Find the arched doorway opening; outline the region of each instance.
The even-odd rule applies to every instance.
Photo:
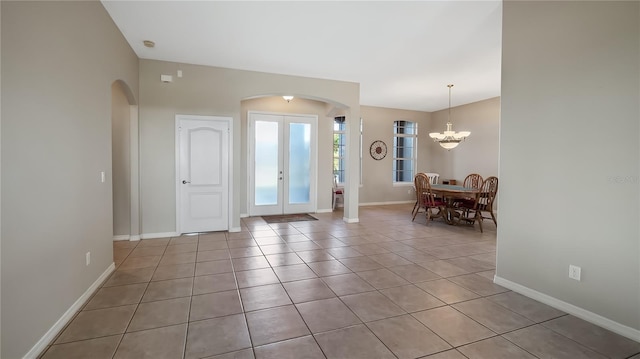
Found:
[[[115,80],[111,86],[112,152],[112,179],[113,187],[112,191],[113,215],[113,240],[140,240],[139,199],[138,132],[138,107],[130,87],[123,80]]]

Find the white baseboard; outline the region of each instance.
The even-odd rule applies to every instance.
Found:
[[[359,223],[359,218],[351,218],[343,217],[343,221],[347,223]]]
[[[241,232],[241,227],[232,227],[227,231],[231,233],[232,232]]]
[[[140,235],[131,235],[129,239],[131,241],[139,241],[141,239]]]
[[[249,217],[249,214],[245,213],[241,213],[240,216],[240,218],[245,218]]]
[[[114,235],[113,237],[113,241],[121,241],[130,240],[130,236],[128,235]]]
[[[55,339],[59,332],[65,328],[65,327],[73,318],[76,312],[80,310],[84,304],[88,301],[91,296],[107,278],[115,269],[115,264],[111,263],[109,266],[93,283],[72,305],[45,334],[31,349],[23,358],[25,359],[36,358],[46,349],[48,344]]]
[[[165,232],[163,233],[149,233],[141,234],[140,237],[142,239],[150,239],[159,238],[176,237],[180,236],[180,234],[176,232]]]
[[[314,213],[329,213],[333,212],[333,209],[319,209]]]
[[[571,304],[545,294],[500,277],[496,275],[494,278],[494,283],[550,306],[570,314],[611,331],[632,340],[640,342],[640,330],[632,328]]]

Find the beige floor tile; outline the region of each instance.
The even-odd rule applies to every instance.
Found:
[[[386,297],[378,292],[366,292],[340,297],[340,298],[363,322],[367,322],[391,317],[401,315],[407,313],[403,309],[399,307]]]
[[[267,285],[240,289],[243,306],[245,311],[251,311],[268,308],[292,304],[284,288],[281,284],[273,284]]]
[[[624,337],[571,315],[567,315],[541,324],[542,325],[579,343],[593,350],[612,358],[626,358],[634,354],[640,353],[640,344]]]
[[[443,260],[438,260],[436,261],[422,262],[418,264],[442,277],[449,277],[462,275],[471,273],[471,271],[462,268]]]
[[[287,245],[292,249],[297,252],[311,251],[322,250],[322,248],[310,240],[306,239],[306,237],[302,236],[299,237],[304,238],[307,240],[301,241],[296,241],[292,242],[286,241]],[[326,254],[328,252],[322,251]]]
[[[348,274],[343,274],[327,277],[323,277],[322,279],[338,296],[371,291],[376,289],[373,287],[364,280],[354,273],[350,273]]]
[[[184,235],[182,236],[176,237],[172,237],[169,242],[168,244],[169,246],[183,244],[196,244],[197,246],[199,236],[195,235]]]
[[[536,325],[508,333],[502,336],[519,347],[536,356],[542,358],[567,359],[573,359],[577,358],[586,359],[604,359],[606,357],[593,351],[586,347],[579,344],[568,338],[540,325]]]
[[[239,296],[237,290],[233,290],[231,291],[219,292],[193,296],[191,302],[191,307],[189,317],[189,321],[194,321],[219,317],[242,313],[242,308]]]
[[[320,249],[313,249],[315,250],[296,251],[296,253],[305,263],[327,261],[336,259],[329,254],[329,253],[324,250]],[[299,242],[302,243],[308,243],[306,242]]]
[[[182,278],[193,277],[195,272],[195,263],[187,263],[185,264],[179,264],[163,266],[158,266],[153,274],[152,281],[156,281]]]
[[[226,241],[218,240],[201,240],[198,244],[198,251],[202,251],[219,250],[228,249],[228,245],[227,245]]]
[[[87,355],[90,353],[92,359],[110,359],[112,358],[121,339],[122,335],[111,336],[79,341],[63,344],[52,345],[44,354],[40,359],[80,359],[87,358]]]
[[[259,269],[236,272],[236,276],[239,288],[245,288],[249,287],[265,285],[270,284],[279,283],[278,278],[274,272],[271,268],[265,268]]]
[[[438,299],[419,288],[414,285],[407,285],[403,286],[395,287],[381,290],[379,291],[407,312],[414,312],[421,311],[437,307],[447,305]]]
[[[150,281],[154,272],[155,267],[146,267],[148,268],[132,269],[119,269],[113,272],[113,273],[103,286],[104,287],[117,286],[129,284],[142,283],[146,283]]]
[[[371,259],[386,267],[406,265],[414,264],[412,262],[394,253],[382,253],[384,254],[379,254],[367,256]]]
[[[285,244],[286,244],[284,240],[281,238],[277,236],[272,236],[270,237],[259,237],[255,239],[255,241],[259,246],[280,245],[285,245],[285,247],[284,248],[288,249]],[[279,253],[279,252],[275,251],[277,252],[268,253],[270,254]]]
[[[157,246],[166,246],[170,243],[170,238],[154,238],[152,239],[146,239],[140,240],[138,246],[136,247]]]
[[[263,254],[259,247],[246,247],[242,248],[235,248],[229,249],[231,259],[232,258],[242,258],[258,256],[262,256]]]
[[[136,359],[141,359],[145,358],[152,359],[170,359],[174,358],[179,359],[183,357],[187,328],[187,324],[181,324],[179,325],[159,328],[129,333],[125,334],[115,354],[114,359],[123,359],[127,358]]]
[[[219,250],[197,251],[196,262],[203,262],[208,261],[219,260],[230,259],[230,254],[229,250],[225,249],[219,249]]]
[[[406,315],[373,322],[367,324],[370,330],[400,359],[411,359],[439,352],[451,348],[451,346],[441,339],[430,330],[410,315]]]
[[[242,350],[213,356],[206,357],[205,359],[255,359],[254,353],[253,349],[246,349]]]
[[[364,325],[358,325],[351,327],[314,335],[317,341],[327,358],[332,359],[369,359],[374,358],[379,359],[396,358],[377,337]]]
[[[441,307],[425,311],[411,314],[417,319],[450,344],[455,347],[491,337],[497,335],[487,328],[479,324],[468,317],[452,308],[448,307]]]
[[[486,299],[481,298],[473,300],[459,303],[452,305],[452,307],[497,333],[500,334],[535,324],[532,321]]]
[[[326,261],[307,263],[307,264],[317,275],[322,277],[342,274],[351,273],[352,271],[337,260],[330,260]]]
[[[147,256],[145,257],[127,257],[122,263],[119,268],[120,270],[127,269],[134,269],[152,267],[156,267],[160,261],[161,256]]]
[[[417,283],[415,285],[448,304],[474,299],[479,297],[478,295],[445,279]]]
[[[301,303],[310,301],[335,297],[336,296],[322,280],[318,278],[310,279],[283,283],[284,287],[291,299],[295,303]]]
[[[295,305],[310,329],[313,333],[317,333],[346,327],[362,323],[357,317],[339,298],[332,298],[297,304]]]
[[[453,282],[478,294],[481,296],[487,296],[509,291],[508,289],[493,283],[493,281],[486,278],[477,274],[470,274],[466,275],[448,278],[449,281]]]
[[[233,265],[233,269],[236,271],[242,271],[255,269],[268,268],[271,266],[264,256],[256,256],[254,257],[236,258],[232,259]]]
[[[185,253],[192,252],[196,252],[197,250],[197,243],[180,243],[178,244],[168,245],[164,253],[166,254]]]
[[[396,252],[396,254],[416,264],[420,264],[433,261],[437,261],[439,259],[428,254],[422,252],[416,249],[414,249],[409,251]]]
[[[233,268],[230,260],[215,260],[217,261],[200,262],[196,263],[196,267],[195,274],[197,276],[215,274],[225,273],[232,272]]]
[[[471,359],[535,359],[536,357],[527,352],[510,342],[501,337],[495,337],[457,348],[461,352],[467,357]]]
[[[410,283],[401,277],[386,268],[381,268],[383,269],[378,269],[369,271],[357,272],[356,274],[362,278],[370,284],[377,289],[381,289],[410,284]]]
[[[192,295],[193,278],[183,278],[179,279],[175,279],[163,281],[152,282],[149,284],[143,297],[141,302],[145,302],[169,299],[188,296]]]
[[[390,270],[406,280],[412,283],[416,283],[431,280],[440,279],[440,276],[422,267],[415,264],[411,264],[409,265],[405,265],[399,266],[389,267],[389,271]]]
[[[144,293],[148,283],[142,283],[140,284],[132,284],[120,286],[108,287],[104,287],[98,290],[97,292],[87,304],[84,308],[84,310],[98,309],[123,305],[139,303]]]
[[[237,351],[251,347],[251,342],[245,320],[243,315],[239,314],[230,316],[211,319],[189,323],[185,354],[185,359],[201,358],[211,356]]]
[[[118,334],[124,333],[136,309],[137,305],[129,305],[104,309],[100,309],[80,312],[75,317],[59,336],[55,342],[57,344]]]
[[[353,245],[350,247],[356,250],[360,253],[366,256],[387,253],[389,253],[389,250],[376,244],[363,244],[359,245]]]
[[[233,273],[223,273],[221,274],[217,274],[202,276],[198,276],[194,278],[193,289],[193,295],[198,295],[208,293],[218,292],[223,291],[233,290],[237,289],[235,277]]]
[[[247,313],[246,316],[250,334],[253,345],[257,346],[303,336],[310,334],[309,330],[293,305],[268,309]]]
[[[191,263],[195,263],[197,254],[196,252],[189,252],[185,253],[171,253],[167,254],[165,253],[159,263],[159,266],[173,265],[180,264]]]
[[[489,264],[483,261],[476,260],[468,257],[462,257],[458,258],[450,259],[445,260],[449,263],[469,271],[473,273],[495,269],[495,265]]]
[[[537,301],[514,292],[506,292],[496,295],[485,298],[523,316],[535,322],[541,322],[565,315],[566,313],[546,305]]]
[[[306,279],[317,278],[317,275],[305,264],[296,264],[298,265],[285,266],[281,266],[273,268],[274,271],[281,282],[287,282],[301,280]]]
[[[325,357],[315,340],[312,336],[307,336],[260,346],[255,348],[256,358],[259,359],[298,359],[302,358],[309,359],[324,359]]]
[[[294,251],[287,245],[278,238],[282,243],[275,244],[261,245],[260,244],[260,248],[263,254],[266,255],[285,253],[290,253]]]
[[[254,247],[258,246],[258,245],[256,241],[250,238],[248,239],[243,239],[229,240],[227,243],[229,249],[237,248],[241,248]]]
[[[272,267],[281,266],[300,264],[304,263],[301,258],[296,255],[298,254],[292,253],[283,253],[279,254],[273,254],[265,256],[267,260]]]
[[[172,299],[145,303],[141,303],[138,307],[127,329],[127,332],[143,330],[173,325],[187,323],[188,319],[191,299],[188,296],[183,298]]]
[[[361,257],[345,258],[340,260],[340,262],[353,271],[366,271],[371,270],[380,269],[384,268],[384,266],[370,258],[365,256],[359,256]]]
[[[468,359],[467,357],[463,355],[458,351],[454,349],[435,354],[423,357],[425,359]]]
[[[156,256],[161,256],[164,254],[166,247],[162,246],[148,246],[144,247],[138,247],[134,249],[133,250],[130,254],[129,257],[133,257]]]
[[[326,248],[327,252],[337,259],[342,259],[362,256],[362,254],[356,250],[350,247],[344,246],[340,247]]]

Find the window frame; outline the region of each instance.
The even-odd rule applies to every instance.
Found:
[[[418,146],[418,123],[413,121],[403,120],[394,120],[393,125],[392,170],[392,178],[394,186],[406,186],[413,185],[413,179],[416,172],[418,156],[417,150]],[[399,175],[399,172],[407,170],[403,168],[398,170],[398,164],[405,164],[408,160],[411,164],[410,173],[410,178]],[[406,147],[403,142],[407,138],[411,138],[413,142],[409,156],[406,156]],[[400,128],[404,129],[409,128],[413,129],[411,133],[399,132]],[[406,126],[406,124],[411,124],[411,126]]]

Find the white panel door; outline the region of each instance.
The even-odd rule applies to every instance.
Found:
[[[212,117],[208,119],[200,119],[193,116],[177,116],[178,147],[178,207],[179,229],[180,233],[186,233],[227,230],[229,223],[229,133],[230,119]]]
[[[250,190],[249,209],[251,215],[264,215],[315,212],[316,177],[316,132],[317,120],[316,116],[292,115],[280,115],[249,112],[250,165]]]

